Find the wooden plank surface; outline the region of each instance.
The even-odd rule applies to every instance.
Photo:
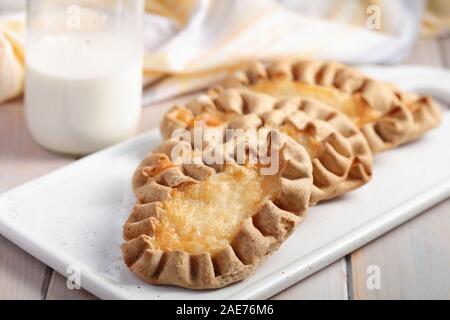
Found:
[[[422,297],[449,298],[448,282],[441,280],[445,278],[450,281],[448,270],[450,253],[448,247],[450,201],[446,201],[423,215],[357,251],[348,258],[350,265],[343,259],[331,265],[274,297],[274,299],[336,299],[359,298],[357,299]],[[0,107],[0,192],[4,191],[70,163],[75,159],[49,153],[38,147],[32,142],[25,128],[23,116],[22,102],[18,100]],[[0,299],[91,299],[96,298],[83,290],[67,290],[65,278],[44,265],[5,239],[0,236]],[[433,65],[441,65],[444,61],[448,64],[450,49],[449,41],[443,40],[439,43],[432,41],[424,41],[419,44],[411,56],[410,63]],[[174,102],[145,107],[140,127],[142,131],[156,127],[161,116]],[[367,266],[379,264],[381,271],[381,290],[374,291],[366,289]]]
[[[349,271],[352,275],[350,290],[350,296],[357,299],[450,299],[450,199],[405,224],[351,254],[350,259]],[[428,41],[419,42],[414,49],[408,63],[440,66],[446,66],[443,41]],[[366,284],[369,276],[373,275],[373,268],[377,268],[381,279],[379,289]]]
[[[323,269],[309,277],[274,296],[272,299],[279,300],[346,300],[348,299],[347,286],[347,268],[345,259],[342,259]]]
[[[444,38],[441,38],[439,42],[440,42],[441,55],[443,60],[444,65],[448,68],[450,68],[450,35],[449,35]]]
[[[351,268],[353,276],[353,295],[355,299],[450,299],[450,256],[449,252],[450,234],[450,201],[447,200],[411,221],[371,243],[353,253],[351,257]],[[380,271],[380,287],[371,289],[367,286],[368,272],[369,266],[376,266]]]
[[[0,236],[0,300],[5,299],[40,299],[44,298],[52,270],[22,250],[6,239]]]
[[[443,58],[441,50],[441,45],[439,41],[427,39],[428,40],[421,40],[416,44],[412,50],[409,58],[404,62],[407,64],[412,64],[434,66],[443,66]]]

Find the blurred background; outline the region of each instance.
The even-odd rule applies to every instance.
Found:
[[[403,62],[419,38],[429,38],[444,37],[450,30],[450,2],[445,0],[321,0],[317,1],[295,0],[145,0],[145,60],[144,64],[145,84],[151,89],[146,96],[146,103],[158,101],[201,88],[223,76],[223,73],[241,67],[250,59],[268,59],[282,57],[331,59],[354,64],[391,64]],[[0,0],[0,103],[21,95],[23,90],[24,66],[24,0]]]

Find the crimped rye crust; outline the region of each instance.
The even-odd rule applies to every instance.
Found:
[[[312,148],[307,148],[313,163],[314,184],[310,204],[313,205],[322,200],[330,199],[362,186],[371,180],[372,172],[372,153],[366,140],[358,128],[341,112],[317,100],[307,99],[297,97],[285,99],[277,99],[271,96],[240,89],[226,89],[197,97],[184,106],[176,106],[165,115],[160,126],[163,136],[168,139],[176,129],[192,129],[193,120],[201,120],[206,128],[221,132],[228,128],[235,129],[258,129],[265,128],[280,129],[293,137],[297,136],[301,138],[309,135],[314,137],[314,143]]]
[[[227,77],[221,85],[216,88],[244,88],[274,95],[286,94],[286,87],[290,88],[288,94],[314,98],[324,101],[333,106],[342,109],[339,101],[331,96],[338,92],[338,96],[347,95],[349,100],[357,101],[359,116],[350,110],[342,110],[355,122],[365,135],[373,152],[376,153],[396,147],[414,140],[440,124],[442,117],[439,106],[429,97],[424,97],[402,92],[388,84],[369,78],[358,71],[345,65],[333,62],[313,61],[278,61],[267,64],[260,62],[255,62],[246,70],[235,73]],[[330,94],[320,93],[316,89],[328,89]]]
[[[277,191],[273,199],[265,200],[252,216],[244,219],[238,230],[226,246],[213,253],[207,251],[194,253],[176,249],[159,249],[158,244],[157,224],[168,214],[165,204],[176,196],[176,192],[208,181],[228,168],[241,168],[237,163],[220,166],[209,166],[204,162],[193,165],[174,162],[169,158],[174,147],[183,144],[187,148],[193,148],[191,144],[174,139],[168,140],[146,157],[136,171],[133,178],[133,187],[138,201],[124,227],[124,238],[126,242],[121,246],[125,262],[133,273],[149,283],[160,285],[174,285],[194,289],[205,289],[220,288],[248,277],[271,253],[277,249],[303,219],[308,206],[312,185],[312,165],[306,150],[286,135],[278,135],[280,145],[272,144],[270,134],[267,141],[271,149],[275,147],[280,156],[280,169],[272,178],[277,180]]]

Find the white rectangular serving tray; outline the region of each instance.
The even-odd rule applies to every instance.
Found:
[[[368,185],[343,197],[311,208],[305,221],[287,241],[251,277],[237,284],[215,291],[195,291],[179,288],[148,285],[133,276],[123,264],[119,246],[122,242],[122,226],[135,202],[130,183],[132,173],[145,154],[160,142],[159,132],[153,130],[131,140],[85,158],[48,175],[0,195],[0,233],[40,260],[64,275],[70,266],[78,267],[81,272],[81,286],[102,299],[263,299],[271,296],[326,266],[450,196],[450,111],[445,111],[443,124],[419,141],[377,156],[374,166],[374,178]],[[450,71],[417,67],[371,67],[363,69],[375,77],[395,82],[404,88],[433,94],[450,105]]]

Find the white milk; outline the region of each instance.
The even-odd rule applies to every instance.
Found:
[[[51,35],[33,43],[32,47],[27,47],[26,98],[26,114],[29,131],[36,142],[54,151],[73,154],[87,154],[123,140],[133,135],[136,131],[141,109],[142,83],[142,60],[139,49],[134,48],[127,40],[105,35],[79,35]]]

